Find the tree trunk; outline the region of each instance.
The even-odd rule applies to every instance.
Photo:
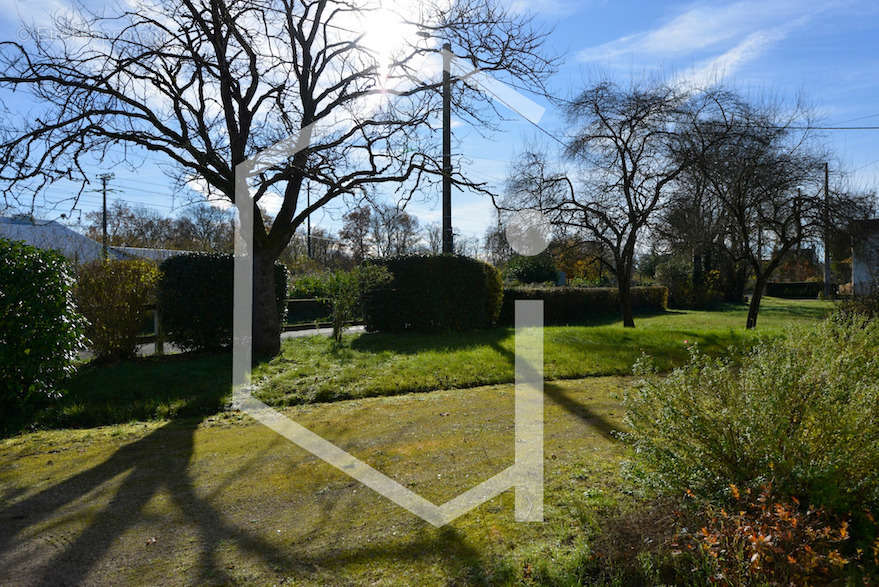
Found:
[[[753,294],[750,301],[746,327],[748,329],[752,329],[756,327],[758,314],[760,305],[765,288],[767,277],[765,276],[758,276]]]
[[[621,313],[624,327],[635,328],[632,309],[631,296],[631,276],[624,270],[618,272],[618,288]]]
[[[693,255],[692,268],[692,283],[694,288],[697,288],[701,286],[703,281],[703,258],[700,251],[696,250]]]
[[[273,357],[280,353],[280,339],[281,327],[277,303],[275,295],[274,258],[269,252],[257,250],[254,256],[253,283],[253,357]]]

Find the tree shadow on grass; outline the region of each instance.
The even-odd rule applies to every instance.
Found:
[[[616,433],[621,431],[611,422],[601,415],[594,412],[571,396],[564,388],[557,384],[544,379],[544,396],[548,398],[569,413],[577,417],[586,424],[596,429],[601,435],[610,440],[618,440]],[[505,356],[515,369],[515,353],[498,345],[495,349]],[[530,365],[523,365],[525,377],[530,380],[538,380],[539,376]]]
[[[587,406],[581,403],[569,394],[567,390],[557,384],[550,382],[544,382],[544,394],[554,403],[569,413],[579,418],[582,422],[595,429],[606,439],[615,441],[619,440],[618,434],[623,431],[604,416],[593,411]]]
[[[453,573],[463,570],[474,579],[490,576],[479,553],[454,529],[446,528],[433,536],[417,536],[411,541],[338,549],[313,555],[301,556],[270,543],[252,529],[240,528],[198,492],[189,469],[193,457],[194,437],[200,420],[168,423],[145,436],[120,448],[100,464],[77,474],[19,502],[0,509],[0,525],[5,529],[0,536],[0,582],[36,584],[79,584],[90,579],[89,575],[122,535],[141,522],[158,520],[144,509],[159,492],[166,492],[185,522],[197,530],[197,560],[191,571],[198,575],[185,577],[188,583],[230,583],[236,580],[225,566],[221,555],[232,545],[249,557],[265,564],[268,573],[310,574],[318,570],[334,569],[353,563],[395,559],[414,560],[443,553],[443,561]],[[45,525],[57,516],[69,516],[70,508],[86,507],[82,499],[120,476],[125,476],[118,488],[75,538],[65,544],[44,563],[32,568],[27,565],[35,543],[42,543],[47,532]],[[253,460],[218,483],[207,498],[222,492],[226,484],[248,474]],[[154,550],[122,558],[127,568],[142,555],[142,565],[156,559],[160,551]],[[38,537],[24,536],[40,527]],[[27,569],[23,575],[17,564]],[[181,577],[167,577],[176,582]],[[172,558],[177,552],[166,552]]]

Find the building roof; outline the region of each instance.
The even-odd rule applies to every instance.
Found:
[[[75,263],[88,263],[102,258],[102,245],[70,228],[55,221],[38,220],[27,217],[17,216],[13,217],[0,217],[0,238],[24,242],[38,248],[56,250]],[[170,257],[189,252],[177,250],[130,247],[111,247],[107,248],[110,259],[123,259],[142,258],[160,263]]]
[[[25,242],[30,245],[38,248],[55,250],[76,263],[84,263],[97,260],[102,258],[102,245],[75,231],[55,221],[41,220],[18,216],[19,217],[0,217],[0,237],[12,240]],[[109,251],[110,258],[124,258],[121,253]]]

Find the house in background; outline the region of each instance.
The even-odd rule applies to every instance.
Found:
[[[857,221],[854,225],[852,241],[852,287],[854,295],[861,296],[875,293],[879,284],[879,219]]]
[[[66,226],[55,221],[36,220],[26,216],[15,216],[13,217],[0,217],[0,238],[16,241],[21,241],[38,248],[56,250],[76,264],[88,263],[102,258],[102,245]],[[110,246],[108,250],[108,258],[113,259],[131,259],[140,258],[154,261],[158,264],[170,257],[188,252],[179,250],[140,248],[136,247]]]

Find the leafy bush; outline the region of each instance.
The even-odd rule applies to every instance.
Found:
[[[78,271],[75,295],[78,308],[88,321],[86,333],[92,349],[99,359],[120,359],[134,356],[137,346],[137,337],[146,314],[145,306],[155,300],[155,290],[160,275],[155,263],[143,260],[114,260],[110,261],[97,261],[81,266]]]
[[[733,501],[728,509],[709,506],[706,511],[706,524],[697,532],[684,534],[674,546],[694,546],[714,569],[713,575],[716,580],[735,585],[767,584],[774,585],[798,585],[825,584],[834,578],[839,579],[852,560],[841,552],[851,538],[847,520],[835,520],[820,508],[803,508],[797,499],[777,499],[768,484],[757,493],[748,489],[741,491],[734,485],[730,485]]]
[[[331,308],[334,340],[340,343],[342,336],[342,330],[345,323],[363,315],[363,306],[364,294],[377,288],[386,286],[392,281],[392,276],[386,267],[375,265],[365,265],[349,271],[339,271],[333,272],[327,282],[327,286]]]
[[[287,300],[286,324],[298,325],[319,323],[329,321],[331,317],[332,311],[331,305],[327,298],[292,298]]]
[[[752,349],[724,358],[709,358],[693,347],[689,363],[664,377],[657,376],[645,359],[635,365],[640,381],[623,395],[629,432],[624,435],[639,456],[631,474],[646,485],[679,494],[690,489],[702,498],[722,498],[730,484],[755,490],[768,482],[780,492],[840,513],[879,506],[879,324],[860,318],[836,317],[814,326],[794,328],[784,337],[758,342]]]
[[[317,299],[330,297],[330,282],[333,278],[333,272],[322,272],[297,275],[290,280],[289,296],[292,298],[298,298],[302,299],[313,298]]]
[[[544,301],[544,319],[546,324],[570,324],[583,323],[600,316],[619,313],[620,309],[618,289],[613,288],[554,287],[506,287],[503,296],[503,305],[500,317],[501,324],[512,324],[514,319],[514,300],[532,300],[539,299]],[[644,287],[633,287],[631,291],[633,311],[664,311],[667,307],[667,288],[658,286],[646,286]]]
[[[158,306],[168,340],[185,350],[222,348],[231,344],[232,332],[234,279],[232,254],[190,253],[171,257],[160,265],[161,276],[158,295]],[[287,270],[281,263],[275,263],[275,292],[282,324],[286,313]]]
[[[504,270],[504,278],[508,280],[523,283],[533,283],[556,282],[558,273],[551,256],[547,252],[534,256],[524,256],[518,255],[511,258],[508,262]]]
[[[853,296],[838,302],[835,311],[838,315],[851,317],[859,315],[870,318],[875,318],[879,313],[879,289],[877,292],[870,295],[862,296]]]
[[[24,243],[0,239],[0,339],[0,412],[7,416],[24,411],[34,401],[56,397],[58,384],[73,372],[75,360],[83,342],[83,321],[76,311],[72,293],[73,277],[67,260],[57,252],[34,248]]]
[[[462,256],[445,255],[439,256],[424,256],[416,255],[377,260],[372,263],[386,268],[392,275],[392,281],[367,293],[364,302],[364,318],[368,330],[395,331],[410,329],[425,331],[434,330],[464,330],[489,327],[496,323],[500,310],[503,291],[500,275],[494,267],[480,261]]]
[[[715,306],[723,300],[723,294],[720,290],[720,273],[716,270],[707,271],[697,283],[694,282],[690,263],[680,261],[676,259],[672,259],[666,262],[658,264],[656,268],[656,278],[659,283],[667,287],[669,292],[669,303],[672,307],[681,308],[703,309]]]

